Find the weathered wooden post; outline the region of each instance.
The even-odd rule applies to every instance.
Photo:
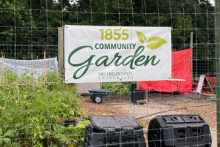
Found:
[[[58,30],[58,70],[61,75],[63,74],[64,70],[64,40],[63,31],[63,27],[59,27]]]

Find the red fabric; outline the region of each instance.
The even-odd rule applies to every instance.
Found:
[[[180,92],[183,93],[189,93],[192,88],[191,77],[191,56],[192,48],[191,48],[183,50],[172,52],[172,78],[175,79],[183,79],[187,81],[181,81],[180,88]],[[175,81],[140,81],[139,83],[140,89],[145,90],[154,90],[164,92],[172,92],[177,91],[177,86],[173,84],[177,84],[177,82]],[[148,86],[149,85],[151,86]]]

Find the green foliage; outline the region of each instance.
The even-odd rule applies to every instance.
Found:
[[[55,132],[51,133],[50,135],[52,138],[53,136],[56,141],[57,142],[61,144],[55,144],[58,146],[63,146],[61,145],[66,144],[76,146],[77,144],[77,140],[82,142],[84,141],[85,131],[85,127],[90,124],[91,124],[89,120],[84,119],[79,122],[77,126],[73,127],[73,125],[66,127],[59,125],[53,125]],[[66,132],[69,135],[65,135]]]
[[[142,128],[145,128],[146,126],[144,124],[140,124]]]
[[[133,84],[136,82],[128,82],[120,83],[116,83],[112,82],[114,83],[102,83],[102,89],[106,89],[111,91],[113,93],[119,94],[123,94],[128,95],[130,90],[131,90],[131,84]]]
[[[81,108],[79,99],[75,93],[76,89],[75,85],[66,85],[62,82],[60,77],[57,73],[51,72],[47,72],[47,77],[48,83],[44,84],[45,77],[43,76],[38,78],[38,84],[29,84],[33,79],[26,73],[20,77],[18,77],[9,70],[7,68],[4,72],[5,77],[1,79],[1,84],[5,84],[5,86],[0,88],[0,126],[8,129],[5,131],[0,130],[0,136],[2,136],[1,145],[15,144],[19,144],[23,146],[32,144],[35,146],[47,146],[44,140],[47,140],[48,137],[52,138],[49,143],[50,144],[56,143],[57,144],[65,144],[67,145],[73,142],[77,142],[78,138],[63,137],[59,135],[58,129],[63,129],[63,131],[72,131],[71,133],[81,135],[85,128],[75,127],[66,127],[56,124],[58,122],[62,119],[65,120],[72,117],[82,115],[84,111]],[[28,138],[24,141],[20,140],[22,141],[15,143],[10,140],[15,138],[19,140],[23,138]],[[12,127],[13,125],[16,129],[16,132]],[[74,130],[78,130],[78,132],[72,132]],[[28,84],[19,84],[21,83],[25,83],[28,82]]]
[[[5,77],[3,78],[1,78],[0,80],[1,84],[2,82],[7,83],[14,82],[18,81],[19,78],[17,77],[15,73],[8,69],[4,69],[4,71],[2,71],[2,69],[0,74]]]
[[[0,128],[0,145],[3,146],[10,146],[11,144],[11,140],[14,136],[15,138],[16,130],[12,129],[8,129],[4,128],[5,129]]]

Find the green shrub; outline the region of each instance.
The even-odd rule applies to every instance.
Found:
[[[102,89],[107,89],[114,93],[119,94],[123,94],[128,95],[130,90],[131,90],[131,84],[133,84],[136,82],[130,82],[116,83],[112,82],[114,83],[102,83]]]

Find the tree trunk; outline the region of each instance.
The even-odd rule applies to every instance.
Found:
[[[54,1],[50,0],[49,1],[49,9],[52,9],[52,2]]]
[[[40,13],[41,5],[41,0],[37,0],[37,10],[38,8],[37,12]]]
[[[29,0],[29,5],[30,7],[28,8],[32,9],[32,0]]]
[[[142,0],[142,5],[141,10],[143,22],[143,26],[146,26],[146,20],[144,12],[144,0]]]

